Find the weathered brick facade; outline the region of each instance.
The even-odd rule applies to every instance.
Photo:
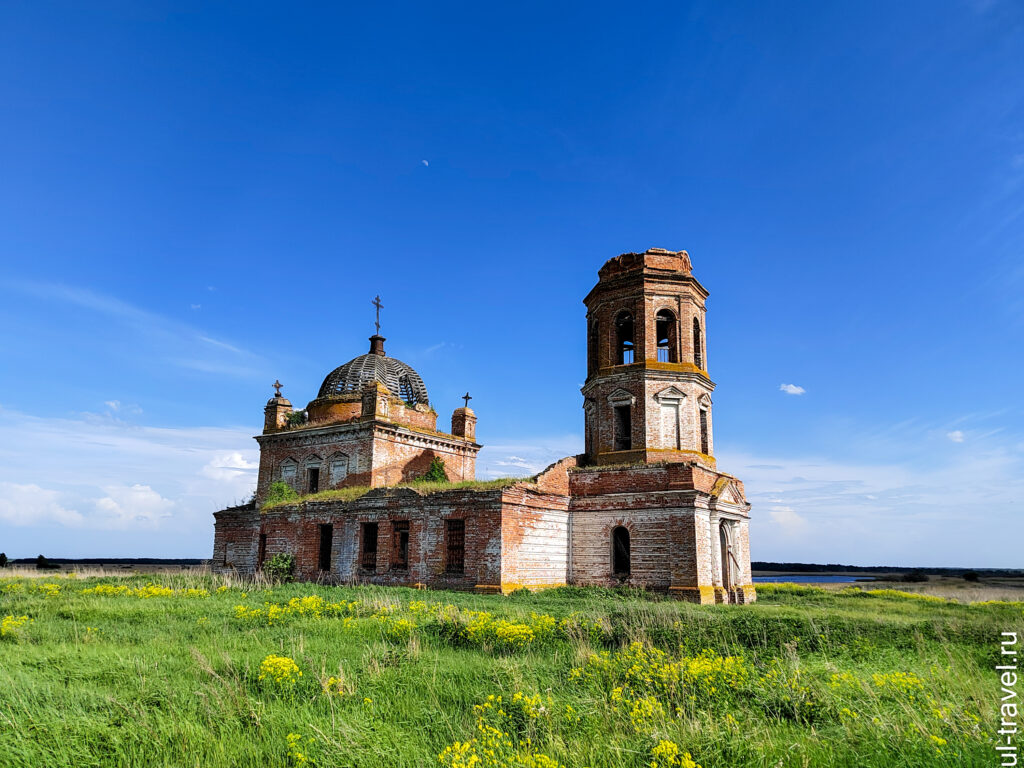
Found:
[[[584,390],[586,453],[558,462],[533,479],[502,488],[449,490],[430,493],[394,485],[417,478],[439,456],[452,480],[470,480],[475,476],[476,416],[468,407],[455,409],[450,434],[439,432],[421,380],[409,367],[385,357],[381,336],[371,337],[371,352],[334,371],[301,417],[280,394],[267,404],[255,504],[216,512],[214,569],[251,574],[276,552],[294,554],[299,578],[508,592],[519,587],[541,588],[564,584],[631,585],[662,590],[694,602],[750,602],[756,598],[750,573],[749,510],[741,481],[717,471],[712,434],[711,395],[715,386],[707,374],[705,289],[693,276],[687,253],[652,249],[611,259],[600,271],[598,283],[585,300],[588,312],[588,375]],[[272,482],[285,481],[301,492],[356,486],[371,488],[351,501],[311,499],[269,509],[260,508]]]

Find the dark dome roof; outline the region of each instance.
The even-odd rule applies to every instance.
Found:
[[[427,390],[421,377],[414,369],[397,359],[388,357],[383,353],[383,338],[379,342],[372,344],[370,353],[357,357],[334,370],[325,379],[319,391],[318,399],[360,392],[366,383],[376,381],[384,384],[392,394],[413,405],[429,403]]]

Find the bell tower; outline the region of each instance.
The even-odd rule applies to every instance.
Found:
[[[609,260],[599,271],[599,281],[586,298],[588,333],[588,376],[583,389],[587,462],[598,465],[668,462],[696,462],[714,470],[711,394],[715,386],[707,374],[705,289],[693,276],[689,254],[652,248],[642,253],[627,253]]]

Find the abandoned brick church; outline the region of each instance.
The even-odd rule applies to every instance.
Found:
[[[600,269],[598,283],[586,298],[588,375],[583,390],[585,453],[558,461],[537,476],[496,487],[466,486],[439,490],[411,483],[440,458],[451,481],[473,481],[477,454],[476,415],[467,405],[453,411],[449,433],[440,430],[423,381],[413,368],[386,355],[378,327],[367,352],[329,373],[315,399],[299,412],[278,391],[266,406],[255,502],[215,513],[214,570],[251,574],[276,552],[293,554],[298,578],[502,592],[562,585],[633,585],[659,590],[699,603],[754,601],[749,550],[749,511],[741,481],[716,469],[711,394],[715,386],[707,373],[705,288],[694,278],[688,253],[651,249],[612,258]],[[297,500],[265,506],[272,483],[285,482],[301,495]],[[343,495],[322,493],[334,489],[352,489]]]

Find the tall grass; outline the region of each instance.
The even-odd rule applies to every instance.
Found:
[[[275,586],[188,572],[155,576],[114,574],[76,578],[52,575],[0,579],[0,615],[29,619],[0,640],[0,766],[194,765],[199,766],[416,766],[468,764],[470,754],[484,755],[482,766],[682,766],[685,753],[704,768],[746,766],[955,766],[992,764],[991,735],[996,727],[995,662],[1000,631],[1024,629],[1021,604],[971,605],[885,593],[805,587],[765,587],[755,606],[692,606],[633,591],[569,588],[506,597],[374,587]],[[503,733],[489,753],[485,734]]]

